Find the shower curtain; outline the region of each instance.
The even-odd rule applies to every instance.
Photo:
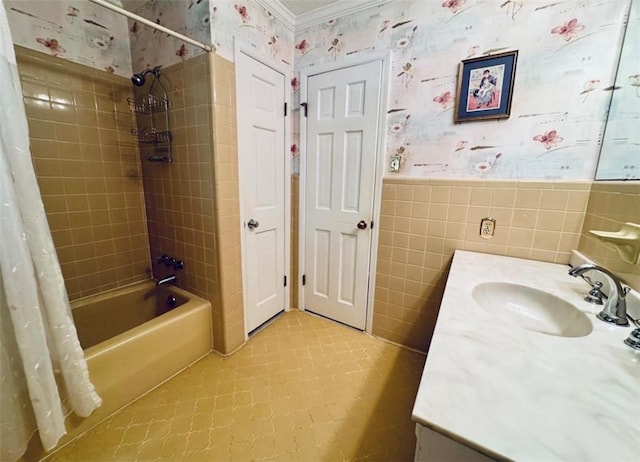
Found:
[[[15,461],[25,452],[29,440],[37,427],[44,449],[51,450],[65,433],[64,423],[66,404],[79,416],[87,416],[102,403],[89,379],[86,361],[78,340],[62,275],[46,218],[30,155],[27,120],[22,99],[22,93],[4,3],[0,1],[0,274],[0,461]]]

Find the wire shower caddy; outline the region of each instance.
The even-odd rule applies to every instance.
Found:
[[[145,154],[150,153],[146,159],[152,162],[163,162],[168,163],[172,162],[172,154],[171,147],[172,135],[169,124],[169,103],[166,89],[161,80],[159,66],[147,72],[153,75],[153,80],[147,92],[134,98],[127,98],[130,109],[136,116],[137,128],[131,130],[131,134],[137,139],[141,149]]]

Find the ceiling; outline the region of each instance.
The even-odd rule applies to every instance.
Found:
[[[280,0],[281,3],[292,13],[297,16],[324,6],[330,4],[338,2],[340,0]]]

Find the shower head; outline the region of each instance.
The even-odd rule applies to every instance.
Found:
[[[160,68],[159,66],[152,69],[147,69],[141,72],[142,73],[133,74],[131,78],[132,83],[136,86],[140,87],[145,84],[145,76],[150,73],[154,75],[155,78],[158,78],[160,75]]]
[[[137,74],[133,74],[131,78],[131,80],[134,85],[139,87],[144,85],[145,81],[145,77],[144,73],[141,73]]]

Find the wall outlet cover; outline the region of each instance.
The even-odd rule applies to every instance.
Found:
[[[486,217],[481,219],[480,230],[479,234],[481,238],[486,239],[490,239],[494,237],[495,230],[496,220],[490,217]]]

